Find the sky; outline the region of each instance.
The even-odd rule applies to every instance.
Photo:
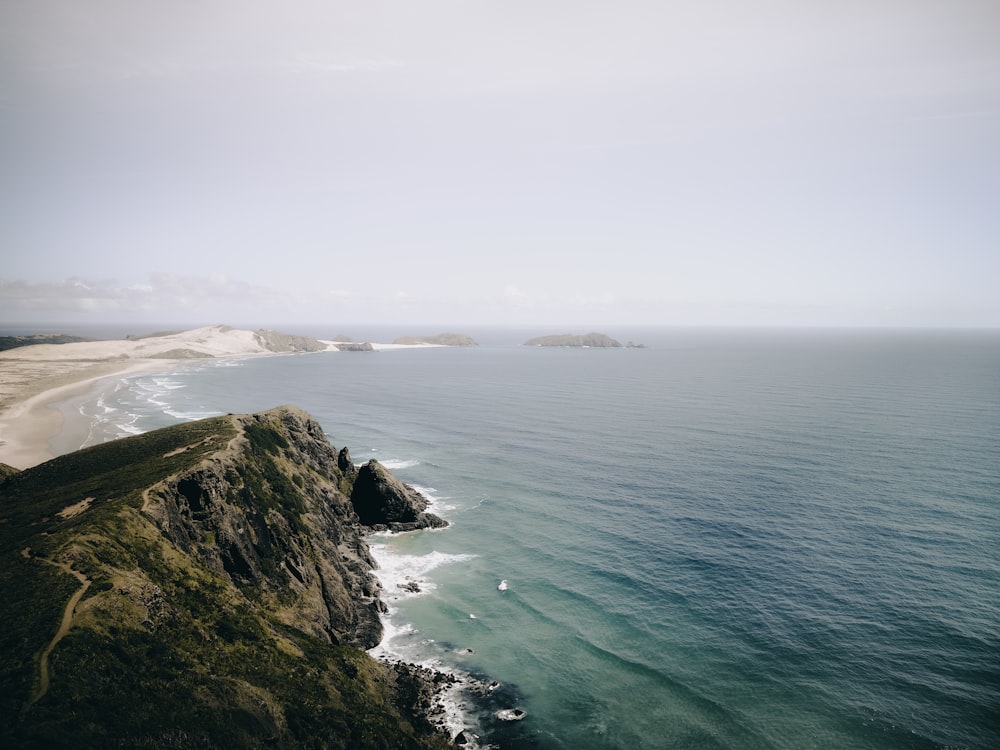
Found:
[[[350,324],[561,326],[567,330],[604,325],[917,326],[1000,326],[1000,3],[995,0],[700,0],[688,2],[629,0],[284,0],[1,0],[0,5],[0,323],[155,321],[267,325]]]

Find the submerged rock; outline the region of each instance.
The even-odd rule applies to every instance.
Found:
[[[497,719],[504,721],[520,721],[526,717],[526,712],[520,709],[513,708],[511,709],[506,709],[498,711],[495,715]]]

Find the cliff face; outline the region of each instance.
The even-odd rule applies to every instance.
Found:
[[[284,408],[263,414],[231,418],[242,435],[232,440],[228,449],[217,453],[198,466],[151,489],[142,510],[174,545],[210,570],[231,580],[245,595],[256,597],[284,622],[332,642],[371,649],[381,638],[379,587],[371,572],[375,566],[352,506],[341,490],[347,489],[344,472],[338,467],[338,456],[315,421],[296,409]]]
[[[260,414],[212,418],[97,446],[0,478],[0,593],[10,610],[0,628],[0,743],[21,747],[213,747],[300,746],[311,742],[319,747],[433,747],[443,744],[427,722],[416,721],[405,697],[414,694],[413,675],[386,667],[358,649],[374,646],[381,637],[379,589],[364,534],[394,521],[377,513],[360,518],[350,498],[359,474],[344,449],[339,454],[327,441],[319,424],[298,409],[284,407]],[[419,527],[422,508],[405,510]]]

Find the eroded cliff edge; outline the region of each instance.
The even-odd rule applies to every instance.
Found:
[[[255,415],[230,415],[177,426],[79,451],[0,480],[0,592],[11,612],[0,632],[0,737],[24,746],[297,747],[311,742],[320,747],[433,747],[448,744],[407,700],[419,675],[378,663],[362,651],[381,640],[379,588],[365,536],[373,528],[414,528],[444,523],[428,513],[419,496],[374,462],[356,471],[346,450],[336,451],[318,423],[299,409],[283,407]],[[368,483],[355,495],[359,477],[369,475],[385,481]]]

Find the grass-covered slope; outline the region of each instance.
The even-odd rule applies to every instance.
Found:
[[[0,479],[0,747],[74,747],[217,747],[416,748],[448,745],[400,696],[413,694],[412,676],[373,660],[359,648],[378,640],[377,586],[369,574],[371,559],[346,495],[351,479],[338,470],[334,451],[315,422],[298,410],[284,408],[252,416],[227,416],[185,424],[82,450]]]

